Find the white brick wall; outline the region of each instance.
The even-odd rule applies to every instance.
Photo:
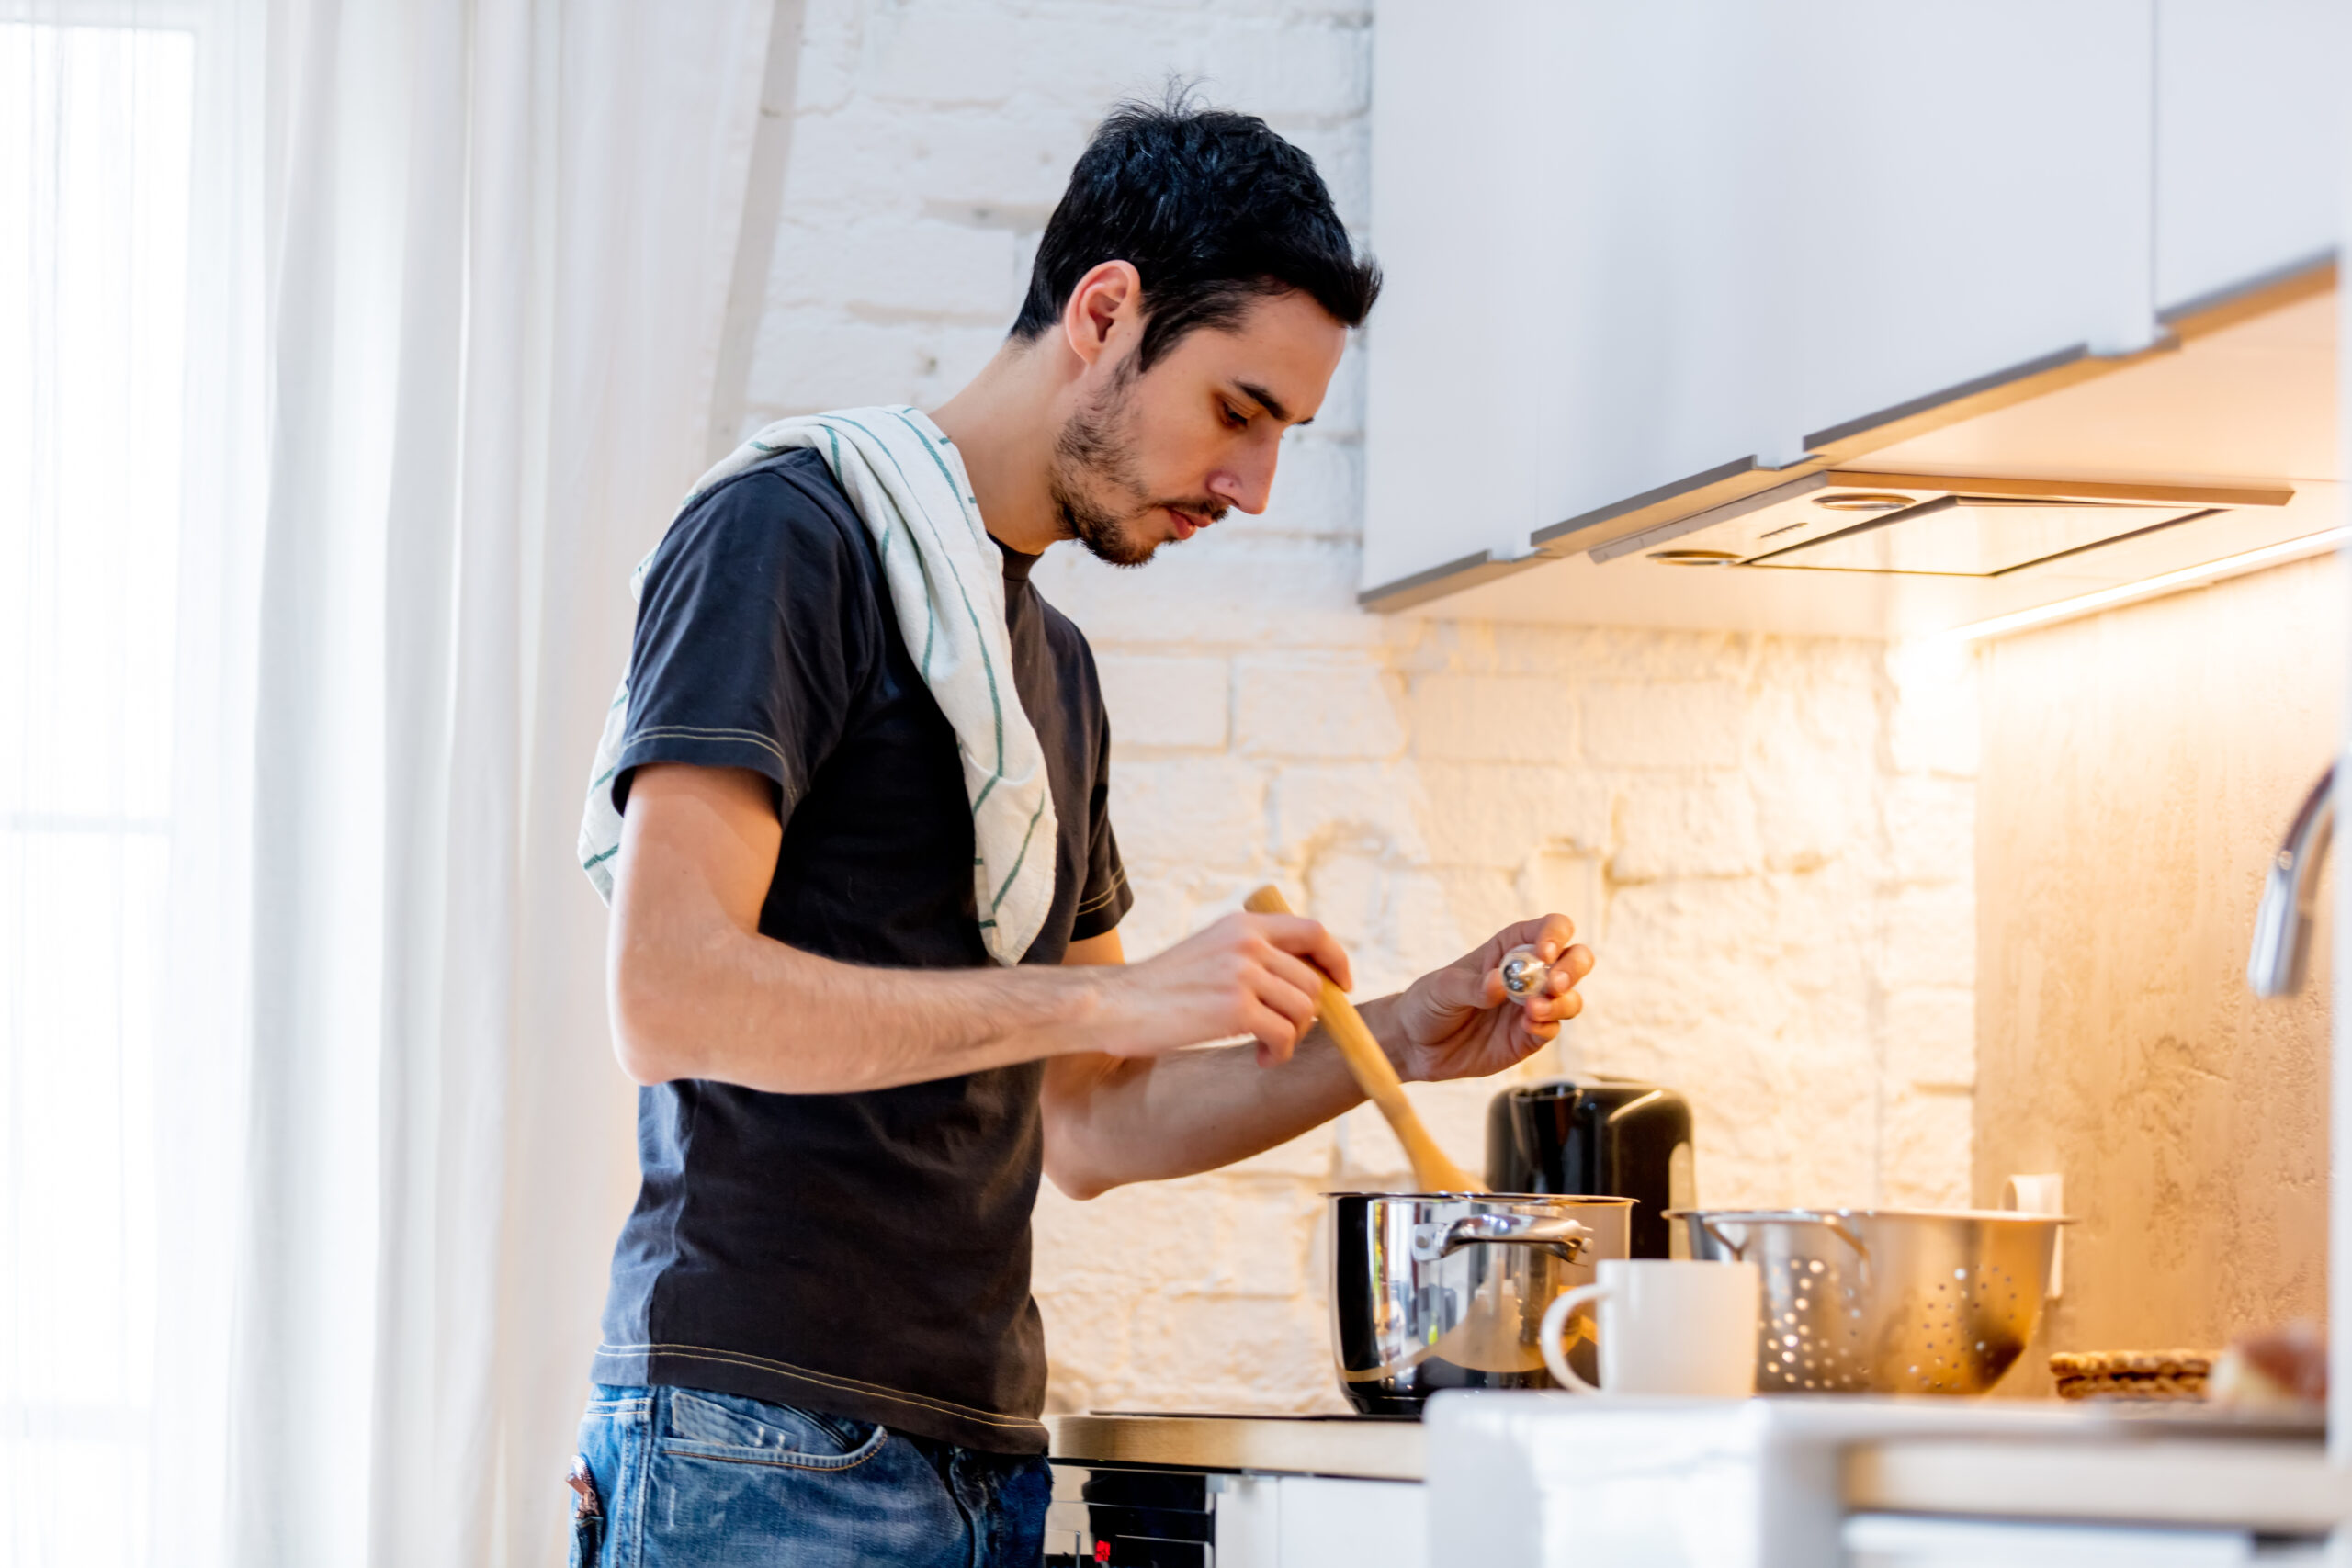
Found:
[[[1291,436],[1268,514],[1228,522],[1141,571],[1115,572],[1058,549],[1037,581],[1093,638],[1114,717],[1115,820],[1139,898],[1124,933],[1132,956],[1156,952],[1270,878],[1283,880],[1351,945],[1365,994],[1397,986],[1521,915],[1558,907],[1578,920],[1601,956],[1568,1057],[1679,1086],[1696,1103],[1702,1195],[1710,1201],[1963,1201],[1973,1077],[1974,710],[1966,671],[1893,663],[1870,644],[1383,619],[1355,609],[1363,367],[1351,354],[1316,426]],[[810,0],[783,217],[746,421],[861,401],[939,402],[992,354],[1019,299],[1035,235],[1091,124],[1109,100],[1182,73],[1205,77],[1212,97],[1261,114],[1315,154],[1350,221],[1363,220],[1370,7],[1305,0]],[[1334,1408],[1318,1265],[1318,1191],[1406,1179],[1394,1139],[1365,1111],[1228,1171],[1072,1203],[1048,1192],[1038,1219],[1037,1285],[1053,1344],[1055,1407]],[[1412,1091],[1455,1157],[1477,1165],[1489,1083]]]

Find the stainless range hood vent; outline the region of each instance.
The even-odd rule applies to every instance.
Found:
[[[2026,573],[2238,507],[2286,505],[2294,493],[2287,488],[2187,486],[1826,470],[1811,473],[1753,496],[1595,547],[1589,556],[1596,565],[1634,556],[1657,564],[1989,580]]]

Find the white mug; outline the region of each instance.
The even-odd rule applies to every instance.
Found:
[[[1595,1283],[1565,1292],[1552,1303],[1538,1336],[1545,1363],[1558,1385],[1584,1393],[1747,1397],[1754,1393],[1761,1278],[1754,1263],[1644,1258],[1600,1260]],[[1585,1302],[1596,1302],[1600,1388],[1583,1380],[1567,1362],[1561,1339],[1571,1314]]]

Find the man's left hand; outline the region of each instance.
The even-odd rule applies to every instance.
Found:
[[[1396,998],[1391,1020],[1396,1039],[1386,1042],[1403,1079],[1427,1081],[1487,1076],[1515,1064],[1557,1035],[1559,1023],[1580,1013],[1583,998],[1576,988],[1596,962],[1590,949],[1572,942],[1574,925],[1565,915],[1553,914],[1505,928],[1479,948],[1453,964],[1422,976]],[[1500,976],[1500,963],[1511,948],[1532,945],[1550,968],[1541,994],[1526,1003],[1508,997]]]

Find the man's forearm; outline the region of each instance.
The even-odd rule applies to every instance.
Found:
[[[1107,976],[1082,970],[1035,966],[1008,969],[885,970],[834,962],[757,935],[729,932],[696,942],[685,953],[672,943],[655,962],[626,952],[629,932],[616,931],[613,1009],[623,1063],[640,1082],[704,1077],[779,1093],[836,1093],[881,1089],[1088,1050],[1108,1024]],[[650,979],[633,989],[630,976]]]
[[[783,829],[765,778],[747,771],[661,764],[637,774],[616,860],[608,967],[616,1055],[639,1083],[705,1077],[780,1093],[852,1093],[1084,1053],[1143,1057],[1243,1033],[1284,1048],[1312,1019],[1319,972],[1345,974],[1346,958],[1319,924],[1290,916],[1229,915],[1132,970],[1083,964],[949,970],[870,968],[818,956],[765,937],[758,924],[773,884]]]
[[[1125,1183],[1181,1177],[1220,1167],[1279,1145],[1349,1110],[1365,1099],[1328,1032],[1318,1023],[1284,1064],[1261,1067],[1250,1043],[1191,1051],[1147,1060],[1087,1059],[1055,1063],[1047,1068],[1047,1171],[1058,1187],[1074,1196],[1088,1198]],[[1375,1035],[1386,1039],[1395,998],[1382,998],[1360,1009]]]

